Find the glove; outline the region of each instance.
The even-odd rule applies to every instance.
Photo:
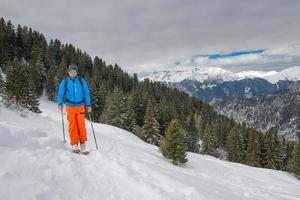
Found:
[[[88,113],[92,112],[92,110],[91,106],[87,106],[86,109]]]
[[[58,108],[61,110],[63,110],[63,105],[61,104],[57,106],[59,107]]]

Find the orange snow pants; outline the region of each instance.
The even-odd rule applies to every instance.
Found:
[[[87,137],[85,125],[85,108],[84,106],[80,106],[76,107],[66,106],[67,116],[69,128],[70,144],[73,145],[80,143],[78,142],[82,143],[87,141]]]

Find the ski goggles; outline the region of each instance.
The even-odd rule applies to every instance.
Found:
[[[77,76],[77,71],[75,70],[70,70],[69,73],[75,76],[76,74]]]

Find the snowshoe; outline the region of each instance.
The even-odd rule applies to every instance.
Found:
[[[72,152],[78,154],[80,154],[80,151],[77,144],[76,145],[72,145]]]
[[[84,155],[89,155],[90,152],[89,151],[85,151],[81,153]]]

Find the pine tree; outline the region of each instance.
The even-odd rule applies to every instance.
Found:
[[[234,126],[229,133],[226,140],[226,149],[228,153],[228,157],[230,161],[237,162],[242,162],[244,161],[245,153],[245,146],[244,141],[243,134],[241,131],[241,130],[240,126]]]
[[[132,91],[133,99],[134,102],[132,103],[136,106],[134,107],[136,118],[136,122],[138,126],[142,127],[144,122],[145,114],[146,108],[145,110],[146,105],[143,100],[142,93],[140,90],[137,89]]]
[[[123,119],[124,112],[124,108],[123,95],[121,91],[117,88],[116,87],[114,91],[111,96],[112,97],[108,97],[108,101],[105,101],[109,104],[108,105],[106,112],[107,120],[109,124],[122,128],[123,127],[124,117]]]
[[[160,145],[160,150],[165,157],[169,159],[171,159],[173,164],[177,165],[181,163],[185,163],[189,160],[185,157],[187,156],[186,151],[186,147],[184,143],[184,140],[183,135],[181,129],[177,120],[171,120],[170,124],[166,130],[165,137],[165,138],[161,140]]]
[[[11,22],[12,21],[8,21],[5,25],[5,21],[2,17],[0,21],[1,25],[0,26],[2,27],[0,31],[2,33],[0,37],[0,66],[5,73],[6,71],[6,67],[9,61],[11,61],[14,59],[16,51],[16,44],[15,46],[16,41],[16,37],[14,27]]]
[[[22,60],[24,57],[24,39],[22,27],[19,24],[16,31],[16,55],[18,59]]]
[[[195,123],[194,114],[190,115],[187,127],[187,132],[185,136],[185,142],[189,152],[199,153],[200,146],[199,143],[199,139],[200,141],[199,135],[196,128]]]
[[[288,165],[292,157],[292,156],[294,149],[294,143],[290,142],[286,142],[285,147],[285,155],[286,153],[284,160],[284,165],[286,168],[287,170],[288,166]]]
[[[43,80],[45,80],[45,66],[42,60],[40,49],[36,47],[34,47],[34,48],[31,55],[32,59],[29,63],[29,77],[33,84],[31,84],[33,94],[38,97],[42,95],[44,83],[43,84]]]
[[[276,169],[280,170],[284,170],[285,168],[283,160],[284,160],[284,148],[281,142],[277,133],[275,135],[274,133],[273,141],[274,139],[274,144],[273,153],[275,157]]]
[[[57,84],[55,80],[56,74],[56,68],[55,66],[51,66],[49,70],[48,69],[48,74],[46,80],[46,92],[49,100],[51,101],[55,101],[56,99],[56,95],[57,91],[56,90],[57,88],[56,84]]]
[[[33,112],[37,113],[41,113],[40,109],[39,108],[39,101],[36,95],[32,91],[30,87],[28,87],[24,90],[26,90],[26,96],[24,98],[23,103],[27,109]]]
[[[211,125],[207,125],[204,132],[203,142],[202,153],[214,156],[216,156],[217,142],[217,138],[214,131],[213,132],[213,127]]]
[[[276,159],[276,155],[274,153],[274,140],[272,131],[269,130],[265,135],[265,137],[262,149],[262,166],[266,168],[273,169],[277,169]]]
[[[26,66],[17,58],[14,59],[14,60],[8,63],[8,66],[6,72],[6,86],[5,90],[9,101],[11,100],[18,106],[24,107],[23,106],[25,105],[22,104],[27,92],[26,90],[28,83],[28,79],[26,70]]]
[[[96,122],[100,122],[100,119],[102,114],[104,110],[105,104],[105,98],[107,94],[107,93],[106,89],[104,85],[101,85],[100,88],[96,86],[94,82],[92,80],[90,84],[89,83],[91,90],[91,98],[93,99],[92,110],[93,108],[94,119]]]
[[[260,161],[261,156],[260,145],[259,145],[257,133],[255,129],[251,129],[250,131],[247,148],[245,164],[256,167],[259,167],[260,165],[261,159]]]
[[[159,114],[158,121],[160,125],[160,130],[163,135],[165,131],[165,130],[168,126],[171,120],[171,116],[169,106],[169,104],[165,97],[163,97],[160,101],[159,105],[158,106],[158,112]]]
[[[126,129],[131,132],[134,132],[136,128],[137,124],[136,120],[136,116],[135,107],[136,107],[134,99],[135,97],[133,93],[132,92],[129,96],[126,106],[126,117],[124,123]]]
[[[56,90],[58,89],[59,85],[63,79],[64,80],[67,76],[67,69],[68,65],[66,56],[64,55],[62,58],[62,59],[59,65],[55,70],[56,71],[55,82],[55,86]]]
[[[292,155],[292,157],[289,162],[288,166],[288,170],[300,176],[300,142],[298,142],[297,144],[296,142]]]
[[[39,107],[39,103],[38,99],[32,90],[34,82],[33,81],[29,73],[28,66],[20,61],[16,58],[11,62],[10,62],[7,69],[6,86],[6,92],[8,100],[13,100],[13,101],[17,106],[25,108],[33,112],[40,113]]]
[[[161,137],[159,128],[159,124],[156,119],[156,113],[154,104],[152,99],[149,99],[148,102],[145,116],[144,120],[143,131],[143,139],[147,142],[151,144],[158,145]]]
[[[4,93],[4,84],[2,72],[2,70],[0,67],[0,94]]]

